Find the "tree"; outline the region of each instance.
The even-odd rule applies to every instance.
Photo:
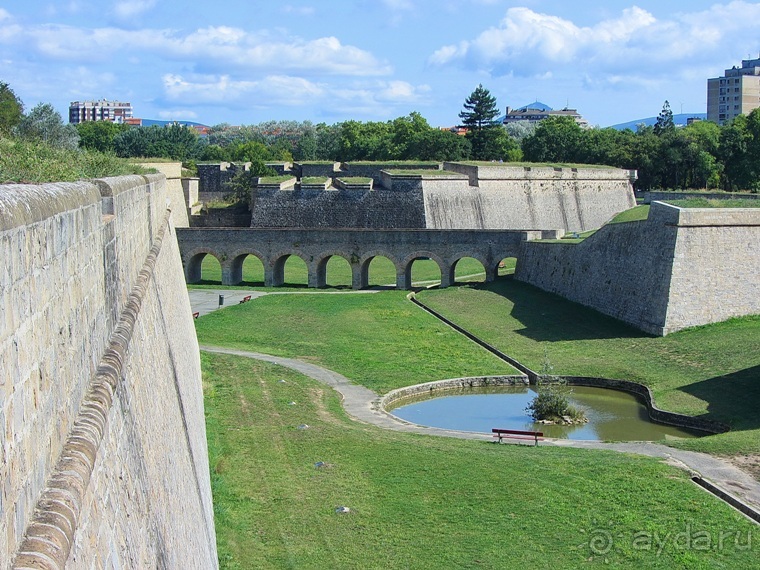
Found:
[[[495,99],[486,88],[480,84],[466,100],[463,106],[464,110],[459,113],[459,117],[462,119],[462,125],[471,130],[479,131],[483,129],[495,126],[494,120],[497,116],[499,112]]]
[[[654,135],[660,136],[675,131],[675,124],[673,118],[673,114],[669,102],[665,100],[661,111],[657,118],[656,124],[654,126]]]
[[[95,150],[102,152],[114,152],[113,140],[120,133],[129,128],[128,125],[114,123],[109,121],[85,121],[75,126],[80,137],[79,143],[80,147]]]
[[[26,140],[43,142],[54,147],[73,150],[78,148],[79,135],[75,127],[69,124],[64,124],[61,116],[49,103],[40,103],[32,109],[28,115],[23,116],[13,131],[18,137]]]
[[[467,136],[472,145],[472,158],[479,160],[486,160],[493,159],[494,139],[498,138],[498,131],[499,125],[493,120],[498,116],[499,112],[495,99],[486,88],[480,84],[465,101],[463,110],[459,114],[463,126],[468,129]]]
[[[166,126],[132,127],[116,135],[113,141],[114,149],[117,155],[122,157],[165,158],[184,161],[193,160],[202,156],[206,143],[201,140],[193,127],[176,124]]]
[[[562,116],[550,116],[539,123],[533,135],[526,137],[522,142],[522,148],[524,155],[524,160],[532,162],[543,162],[570,163],[578,161],[581,150],[583,137],[583,131],[572,117]]]
[[[23,116],[23,104],[8,84],[0,81],[0,134],[6,133],[10,133],[13,128],[18,124]]]

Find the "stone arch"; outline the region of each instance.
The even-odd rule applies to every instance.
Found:
[[[221,267],[224,256],[212,248],[202,247],[197,247],[186,254],[183,260],[185,272],[185,278],[187,283],[198,283],[202,278],[202,264],[203,260],[207,255],[211,255],[219,262]]]
[[[327,265],[331,257],[337,256],[347,261],[351,269],[352,275],[352,288],[356,281],[355,276],[358,270],[358,260],[355,255],[348,254],[345,250],[330,250],[319,253],[317,256],[314,256],[314,260],[309,268],[310,276],[313,272],[315,287],[325,287],[327,284]],[[352,257],[356,260],[352,264]],[[312,280],[310,277],[310,287]]]
[[[455,284],[455,279],[456,267],[459,261],[466,257],[474,259],[482,265],[485,273],[485,282],[493,281],[495,277],[495,265],[489,261],[486,257],[479,253],[471,251],[461,251],[454,255],[448,258],[449,263],[448,265],[449,279],[451,284]],[[489,271],[489,267],[491,267],[491,271]]]
[[[361,289],[369,287],[369,268],[373,259],[377,257],[384,257],[390,261],[394,266],[396,270],[396,287],[398,287],[398,276],[401,270],[401,265],[397,257],[384,250],[372,250],[364,253],[359,260],[359,277],[357,286],[354,288]]]
[[[451,285],[449,278],[448,264],[438,255],[430,251],[420,250],[406,256],[401,263],[400,267],[403,273],[397,274],[397,287],[401,289],[410,290],[412,285],[412,276],[411,274],[413,262],[417,259],[424,258],[429,258],[435,261],[439,268],[441,276],[441,288],[448,287]]]
[[[247,256],[252,255],[258,259],[265,268],[266,256],[258,250],[247,248],[235,250],[222,265],[222,284],[229,285],[239,285],[243,280],[243,265]]]
[[[309,272],[309,287],[313,286],[311,283],[311,272],[309,269],[309,257],[301,251],[295,250],[281,250],[268,258],[268,262],[264,264],[265,274],[265,286],[270,287],[280,286],[284,284],[284,267],[287,260],[290,256],[295,256],[303,260]]]

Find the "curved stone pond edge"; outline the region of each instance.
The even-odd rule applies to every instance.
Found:
[[[403,388],[388,393],[381,401],[382,409],[399,399],[419,394],[457,388],[499,386],[498,378],[523,378],[525,383],[536,384],[539,377],[537,373],[510,356],[501,351],[423,303],[417,299],[415,294],[411,293],[407,298],[416,305],[523,373],[523,375],[482,377],[469,379],[463,378],[431,382]],[[653,422],[707,432],[711,434],[725,433],[731,429],[729,425],[716,421],[663,410],[656,406],[651,391],[647,386],[631,381],[596,377],[566,376],[551,376],[552,381],[565,381],[570,385],[613,389],[633,394],[643,401],[647,408],[649,417]],[[480,379],[482,383],[476,383]]]
[[[595,377],[565,376],[552,376],[552,383],[565,382],[571,386],[595,387],[620,391],[632,394],[647,407],[650,420],[656,423],[706,432],[710,434],[724,433],[730,430],[730,427],[719,422],[658,409],[653,402],[653,397],[649,388],[636,382]],[[396,402],[422,395],[437,395],[444,396],[445,392],[470,388],[501,387],[535,384],[524,375],[501,375],[495,376],[464,377],[424,383],[394,390],[381,397],[379,404],[383,411],[392,414],[390,410]]]

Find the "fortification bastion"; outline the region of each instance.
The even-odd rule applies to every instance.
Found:
[[[760,257],[756,251],[760,240],[760,209],[713,208],[705,209],[681,208],[661,202],[653,202],[647,220],[607,225],[580,243],[562,243],[536,240],[522,243],[515,278],[595,309],[655,335],[664,335],[689,327],[722,321],[733,317],[760,314]]]
[[[632,183],[636,172],[614,168],[521,166],[492,163],[381,163],[300,163],[276,165],[278,174],[293,176],[293,183],[278,187],[262,184],[252,187],[250,227],[263,228],[470,229],[559,229],[569,232],[590,230],[599,227],[618,213],[635,205]],[[224,195],[224,181],[232,168],[226,164],[204,165],[199,196]],[[326,188],[302,187],[300,181],[305,176],[321,176],[331,179]],[[365,187],[350,186],[337,181],[352,178],[372,179],[372,184]]]

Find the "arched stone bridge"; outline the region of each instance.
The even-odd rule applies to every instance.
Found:
[[[486,281],[494,281],[500,261],[507,257],[517,257],[521,242],[526,240],[557,237],[557,231],[392,229],[382,230],[350,229],[268,229],[246,228],[176,228],[187,283],[192,283],[201,280],[201,264],[204,257],[209,254],[217,258],[221,265],[223,285],[236,285],[242,281],[243,262],[248,255],[254,255],[263,263],[266,287],[283,285],[285,262],[290,255],[302,258],[308,269],[308,287],[322,287],[326,286],[326,267],[330,257],[339,256],[347,260],[352,270],[352,288],[357,289],[368,287],[369,265],[374,257],[381,256],[388,258],[396,267],[396,288],[411,289],[411,265],[416,259],[431,258],[437,263],[441,272],[441,287],[448,287],[453,283],[456,263],[466,256],[479,261],[485,269]]]

